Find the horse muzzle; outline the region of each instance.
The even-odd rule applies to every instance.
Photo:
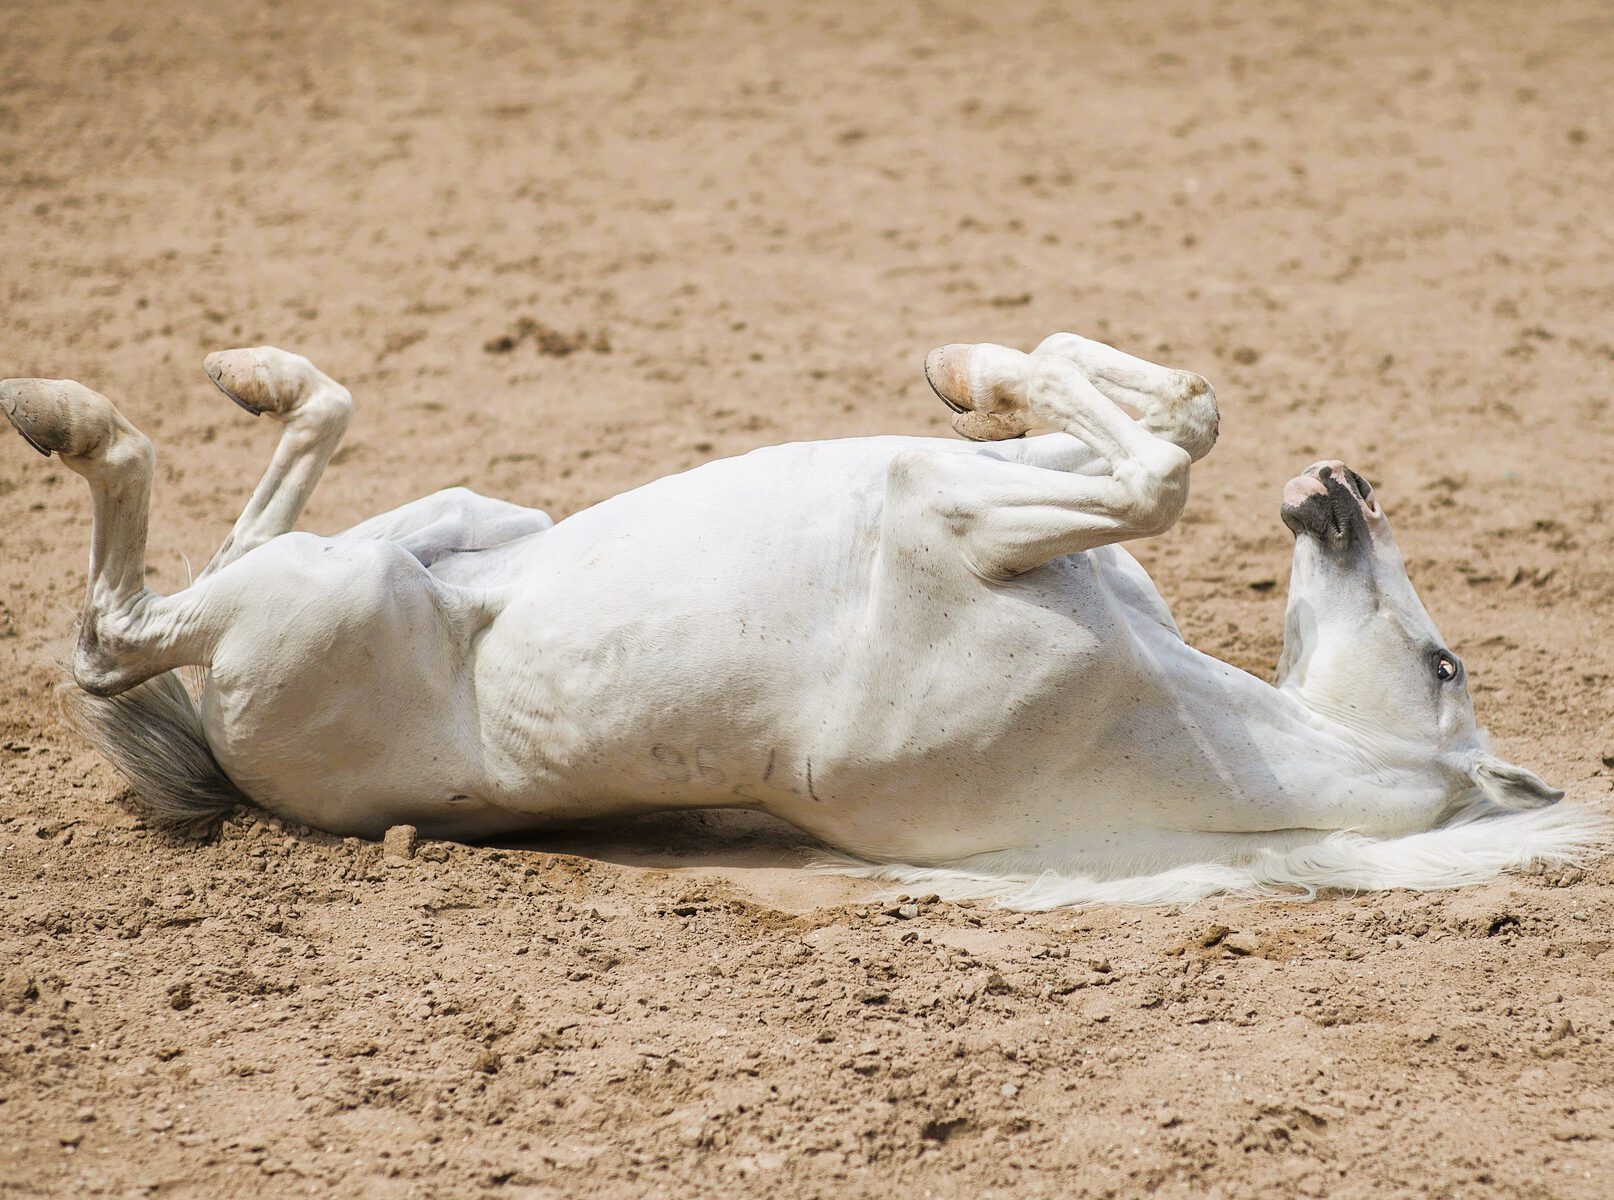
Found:
[[[1326,547],[1343,551],[1366,535],[1369,520],[1382,516],[1370,483],[1339,460],[1316,463],[1285,485],[1280,512],[1283,522],[1296,536],[1309,535]]]

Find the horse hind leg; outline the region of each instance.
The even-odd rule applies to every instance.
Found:
[[[105,396],[70,380],[10,379],[0,381],[0,409],[25,440],[44,454],[58,453],[64,465],[86,479],[91,495],[93,513],[89,573],[72,665],[74,679],[85,691],[111,696],[159,673],[183,665],[206,663],[227,616],[217,605],[203,604],[208,588],[194,586],[171,596],[161,596],[145,587],[145,557],[155,453],[151,443]]]
[[[355,409],[350,392],[303,357],[274,347],[262,346],[213,352],[204,361],[204,368],[219,390],[253,416],[265,415],[281,424],[281,434],[270,463],[232,529],[198,579],[204,579],[255,548],[293,528],[336,449]]]
[[[60,455],[63,464],[86,479],[93,499],[93,523],[89,573],[73,666],[75,677],[89,690],[104,690],[116,686],[127,614],[139,608],[145,596],[145,556],[150,493],[156,455],[149,439],[124,418],[106,397],[71,380],[8,379],[0,382],[0,408],[20,435],[40,453]]]
[[[71,673],[82,691],[69,690],[69,711],[84,734],[135,788],[155,821],[173,827],[203,829],[245,799],[216,763],[194,705],[172,668],[206,662],[228,623],[229,613],[205,602],[206,589],[191,588],[173,597],[156,596],[143,584],[149,501],[155,458],[151,442],[120,414],[107,398],[73,381],[34,379],[0,379],[0,410],[26,441],[42,454],[59,454],[65,466],[87,479],[93,501],[91,564]]]
[[[231,532],[201,575],[202,580],[250,551],[293,528],[336,449],[355,409],[351,393],[304,357],[274,347],[264,346],[215,352],[206,358],[204,367],[219,389],[250,414],[268,416],[282,424],[282,433],[270,463]],[[553,526],[553,520],[540,511],[485,497],[460,486],[443,490],[367,520],[337,535],[341,538],[396,541],[427,567],[445,554],[491,547]]]

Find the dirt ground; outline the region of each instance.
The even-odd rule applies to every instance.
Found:
[[[1224,425],[1181,526],[1139,549],[1195,644],[1261,674],[1276,660],[1289,537],[1275,517],[1280,482],[1323,454],[1342,456],[1378,484],[1426,602],[1472,671],[1476,703],[1502,751],[1605,810],[1614,778],[1614,527],[1609,398],[1614,389],[1614,13],[1606,4],[1204,3],[515,4],[103,3],[0,4],[0,374],[74,377],[110,394],[159,444],[151,585],[176,589],[222,538],[267,454],[269,434],[213,392],[198,364],[209,349],[266,341],[304,351],[355,391],[361,412],[307,519],[320,531],[457,482],[564,514],[658,475],[771,441],[947,428],[918,368],[932,345],[1079,330],[1213,378]],[[0,1195],[739,1196],[1614,1196],[1614,867],[1530,877],[1464,892],[1024,916],[931,902],[904,920],[865,885],[801,873],[802,840],[751,817],[679,817],[495,848],[427,843],[412,861],[245,813],[204,846],[157,835],[119,806],[120,787],[56,715],[52,671],[82,588],[90,510],[80,480],[6,433],[0,479]]]

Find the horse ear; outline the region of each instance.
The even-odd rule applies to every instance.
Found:
[[[1562,790],[1554,788],[1528,769],[1509,763],[1489,754],[1479,754],[1469,768],[1470,778],[1488,799],[1500,807],[1512,811],[1521,811],[1544,807],[1560,800],[1565,794]]]

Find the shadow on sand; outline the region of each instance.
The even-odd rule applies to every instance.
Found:
[[[863,901],[881,892],[880,885],[865,881],[807,873],[802,867],[825,848],[802,830],[765,814],[742,810],[692,810],[649,814],[563,828],[496,841],[501,848],[571,855],[623,867],[688,877],[693,882],[719,881],[757,903],[795,913]]]

